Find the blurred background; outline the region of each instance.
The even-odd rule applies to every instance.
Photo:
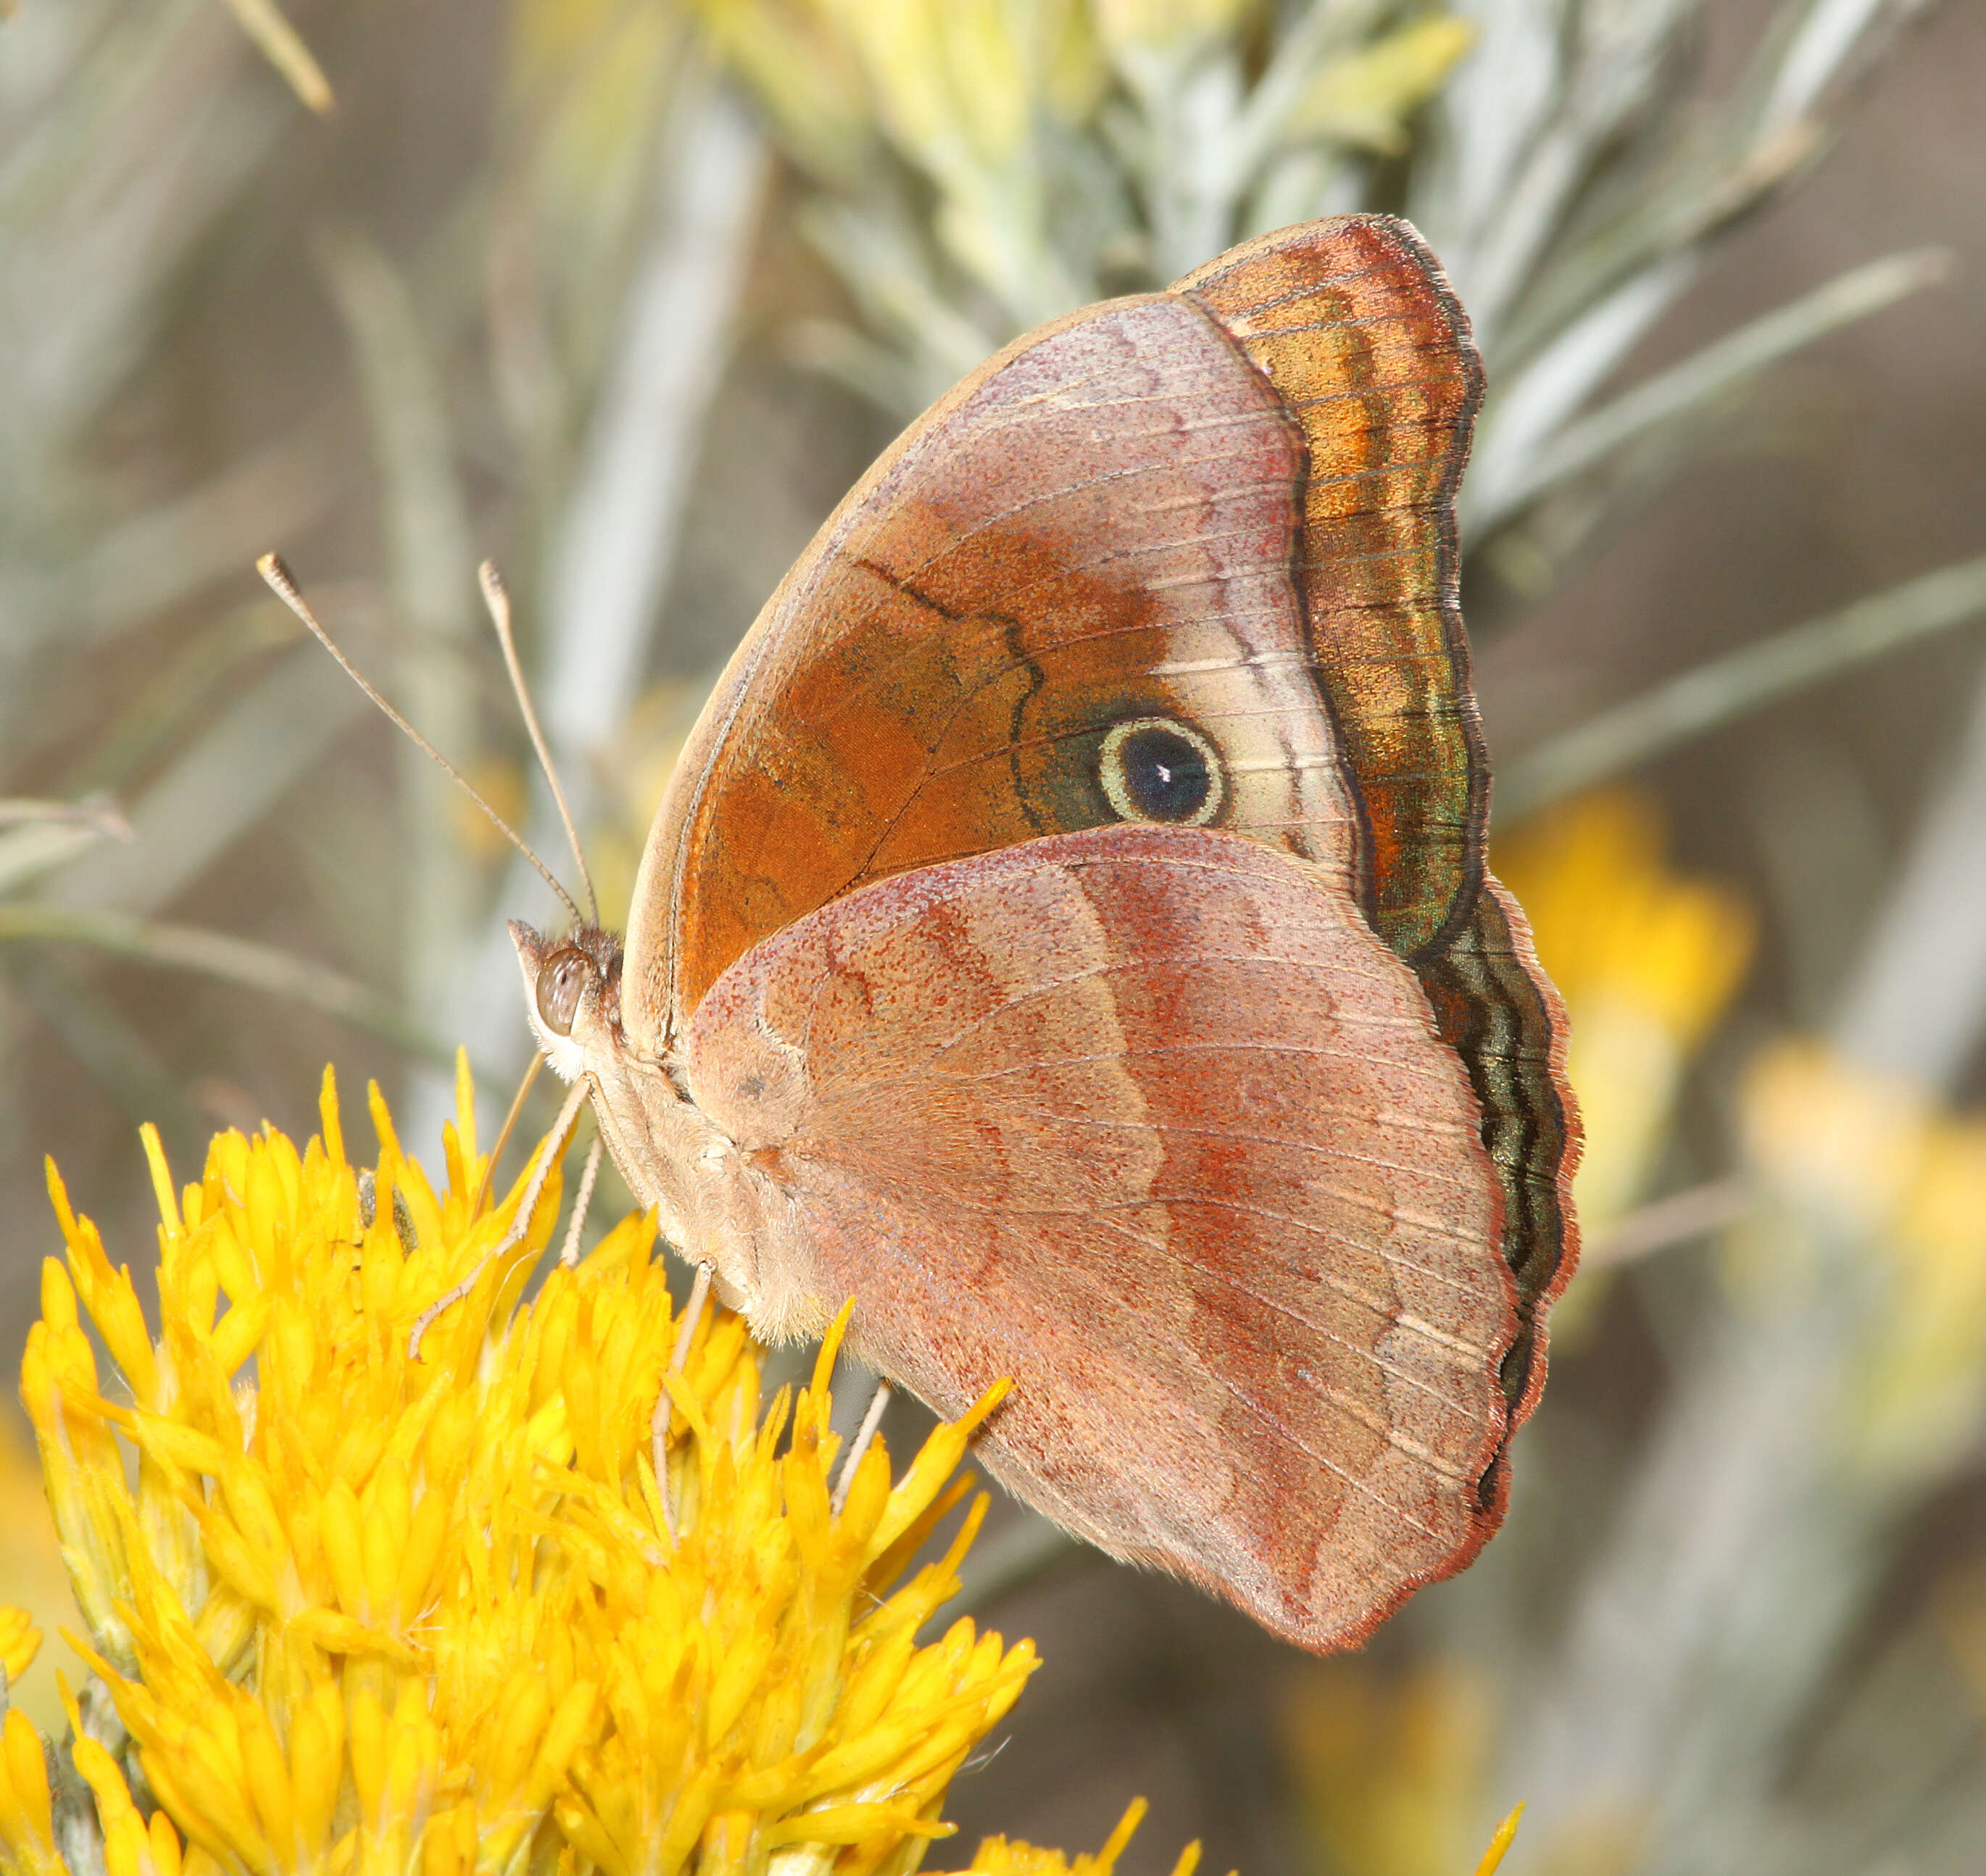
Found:
[[[186,1176],[220,1127],[311,1128],[321,1066],[385,1084],[410,1143],[436,1139],[458,1042],[500,1112],[527,1051],[504,918],[551,919],[545,889],[371,710],[252,578],[254,555],[280,547],[358,661],[564,867],[473,588],[477,558],[497,557],[612,921],[619,921],[655,799],[710,676],[827,510],[904,420],[1008,336],[1079,303],[1162,283],[1258,229],[1353,207],[1405,212],[1436,246],[1476,324],[1492,386],[1463,500],[1466,601],[1497,781],[1496,851],[1570,1002],[1590,1140],[1580,1191],[1588,1241],[1503,1534],[1466,1577],[1424,1592],[1358,1657],[1312,1662],[1195,1594],[1058,1544],[1011,1508],[990,1527],[969,1591],[983,1618],[1047,1656],[1004,1748],[953,1787],[961,1832],[1096,1844],[1135,1792],[1154,1802],[1128,1869],[1160,1870],[1190,1835],[1247,1876],[1432,1876],[1469,1869],[1498,1816],[1529,1803],[1510,1870],[1574,1876],[1978,1871],[1986,1840],[1986,11],[1974,0],[12,0],[0,24],[0,1339],[14,1362],[51,1248],[42,1156],[135,1265],[150,1256],[152,1198],[133,1130],[152,1119]],[[53,1615],[62,1591],[18,1418],[0,1423],[0,1586]],[[53,1720],[51,1649],[22,1697]]]

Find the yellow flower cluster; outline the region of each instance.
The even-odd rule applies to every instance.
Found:
[[[4,1680],[0,1680],[0,1689],[16,1682],[35,1657],[42,1636],[26,1611],[0,1606],[0,1671],[4,1671]]]
[[[1835,1444],[1864,1485],[1894,1494],[1945,1475],[1971,1444],[1986,1409],[1986,1120],[1951,1115],[1924,1090],[1861,1070],[1811,1041],[1780,1040],[1761,1049],[1745,1069],[1741,1105],[1748,1211],[1729,1238],[1729,1270],[1742,1292],[1779,1295],[1789,1286],[1825,1285],[1840,1293],[1855,1372]],[[1583,1226],[1599,1238],[1635,1201],[1663,1143],[1681,1077],[1705,1032],[1728,1005],[1749,956],[1752,923],[1743,905],[1715,886],[1678,877],[1665,858],[1662,824],[1653,809],[1633,795],[1608,792],[1571,804],[1498,850],[1497,864],[1532,917],[1540,955],[1564,992],[1571,1015],[1570,1068],[1587,1126],[1587,1144],[1576,1190]],[[1845,1266],[1838,1247],[1848,1240],[1859,1248]]]
[[[1084,121],[1106,92],[1112,68],[1237,54],[1274,28],[1259,0],[697,0],[719,45],[738,63],[808,165],[830,175],[846,174],[870,126],[879,125],[905,154],[944,174],[966,160],[991,169],[1018,156],[1037,111],[1069,125]],[[1396,145],[1402,118],[1427,100],[1473,42],[1473,29],[1460,18],[1433,13],[1360,37],[1321,66],[1295,101],[1291,134]]]
[[[94,1805],[65,1826],[81,1787],[46,1777],[42,1744],[22,1714],[8,1715],[0,1760],[0,1866],[32,1876],[234,1876],[722,1872],[907,1876],[936,1836],[948,1780],[1018,1696],[1036,1659],[962,1618],[924,1642],[919,1632],[951,1594],[983,1498],[934,1561],[916,1558],[970,1484],[951,1476],[997,1389],[960,1423],[937,1429],[899,1480],[879,1443],[860,1461],[840,1511],[831,1497],[830,1339],[806,1388],[762,1408],[759,1356],[736,1317],[709,1314],[672,1369],[678,1326],[646,1221],[625,1220],[586,1259],[520,1297],[559,1205],[554,1174],[519,1241],[409,1349],[409,1330],[431,1302],[480,1266],[512,1231],[527,1180],[490,1204],[465,1073],[439,1193],[400,1147],[375,1090],[376,1167],[350,1164],[328,1074],[318,1137],[301,1152],[275,1131],[215,1140],[201,1181],[176,1195],[156,1137],[146,1137],[160,1211],[160,1333],[148,1332],[133,1282],[50,1176],[68,1259],[48,1262],[22,1382],[86,1636],[76,1640],[115,1712],[71,1709],[73,1764]],[[651,1409],[665,1386],[674,1405],[665,1485],[649,1460]],[[1059,1856],[994,1841],[986,1868],[1062,1872]],[[18,1674],[36,1639],[15,1611],[0,1613],[0,1661]],[[111,1353],[122,1383],[101,1380],[86,1319]],[[1077,1869],[1107,1872],[1116,1844]]]
[[[820,177],[841,182],[852,178],[876,130],[934,176],[957,184],[976,172],[990,177],[1022,156],[1038,109],[1072,123],[1088,115],[1106,79],[1096,29],[1085,0],[697,0],[697,7],[718,45],[746,77],[802,162]]]

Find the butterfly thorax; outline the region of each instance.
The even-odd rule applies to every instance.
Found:
[[[762,1340],[782,1341],[821,1333],[826,1320],[799,1282],[789,1204],[752,1159],[752,1143],[734,1140],[697,1104],[686,1064],[672,1053],[651,1057],[629,1042],[620,1017],[621,944],[618,934],[583,925],[561,940],[547,939],[517,921],[510,927],[525,982],[527,1015],[547,1061],[566,1082],[587,1081],[601,1137],[638,1203],[655,1211],[663,1238],[710,1268],[722,1301],[745,1315]]]

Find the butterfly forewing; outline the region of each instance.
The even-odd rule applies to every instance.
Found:
[[[1352,887],[1359,864],[1358,825],[1328,716],[1321,709],[1291,574],[1304,443],[1271,387],[1207,315],[1183,300],[1156,295],[1079,315],[998,359],[918,423],[831,520],[748,638],[660,815],[645,864],[629,946],[632,1033],[652,1033],[692,1011],[715,975],[758,940],[865,880],[1123,817],[1107,766],[1148,754],[1148,745],[1106,749],[1114,729],[1141,725],[1208,753],[1214,823],[1246,830],[1320,861]],[[1129,780],[1177,783],[1163,747]]]
[[[1466,924],[1481,875],[1488,780],[1459,605],[1453,500],[1466,460],[1483,379],[1465,318],[1424,245],[1396,219],[1361,216],[1271,234],[1218,258],[1175,286],[1207,308],[1271,379],[1307,441],[1298,576],[1321,683],[1331,701],[1370,827],[1370,904],[1375,927],[1400,955],[1410,958]]]

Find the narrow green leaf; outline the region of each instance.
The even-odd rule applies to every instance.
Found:
[[[200,928],[113,911],[86,910],[32,901],[0,906],[0,944],[30,941],[89,946],[161,968],[187,971],[315,1008],[387,1039],[412,1053],[444,1065],[453,1063],[453,1053],[385,997],[333,968],[277,948]]]
[[[225,0],[244,32],[310,110],[320,116],[328,115],[336,102],[329,82],[304,40],[271,0]]]
[[[1718,340],[1567,426],[1535,456],[1528,470],[1511,473],[1487,502],[1472,505],[1471,523],[1476,531],[1484,530],[1557,485],[1587,470],[1646,433],[1689,413],[1826,334],[1876,312],[1947,276],[1951,256],[1942,248],[1927,248],[1889,256],[1846,273]]]
[[[1972,619],[1986,611],[1986,555],[1927,574],[1716,658],[1607,711],[1503,766],[1497,777],[1496,807],[1504,820],[1515,820],[1672,749],[1709,730],[1922,637]]]

